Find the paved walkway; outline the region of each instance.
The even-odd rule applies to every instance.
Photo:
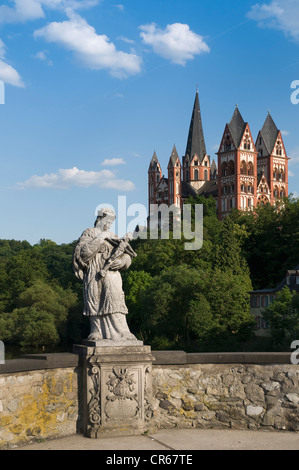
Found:
[[[154,434],[147,436],[136,436],[110,437],[98,439],[90,439],[80,435],[76,435],[59,439],[29,445],[14,450],[117,450],[121,451],[128,450],[139,451],[137,450],[153,451],[194,450],[299,450],[299,433],[293,432],[282,432],[235,430],[169,429],[167,430],[161,430]]]

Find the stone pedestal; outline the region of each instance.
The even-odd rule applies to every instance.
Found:
[[[152,364],[153,358],[150,346],[145,346],[139,341],[126,342],[121,344],[106,340],[95,342],[85,341],[83,345],[74,346],[74,352],[80,355],[83,367],[83,421],[84,433],[87,437],[94,438],[111,435],[129,435],[140,434],[150,429],[153,412],[152,405]]]

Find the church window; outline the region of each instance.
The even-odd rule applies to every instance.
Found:
[[[263,149],[259,149],[259,157],[262,157],[263,155]]]
[[[194,163],[195,166],[198,166],[198,160],[195,160]]]
[[[228,164],[228,173],[229,175],[233,175],[234,173],[234,163],[231,159]]]
[[[157,182],[161,181],[160,180],[160,176],[158,174],[157,176]]]
[[[253,175],[253,166],[252,162],[249,162],[248,165],[247,170],[248,168],[248,175]]]
[[[195,170],[194,173],[194,180],[197,181],[198,181],[199,177],[198,174],[198,170]]]
[[[207,181],[208,179],[208,173],[206,169],[204,172],[204,180]]]
[[[240,167],[241,171],[241,174],[246,175],[247,173],[247,166],[245,161],[243,160],[241,163],[241,169]]]

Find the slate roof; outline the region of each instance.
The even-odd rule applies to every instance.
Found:
[[[190,125],[185,155],[189,155],[191,160],[196,153],[199,158],[200,162],[201,162],[207,153],[206,150],[201,114],[199,101],[198,90],[196,94]]]
[[[236,107],[231,120],[229,124],[228,125],[229,130],[236,148],[240,148],[241,140],[245,131],[246,126],[247,124],[243,119],[241,114],[238,108],[238,106],[236,106]]]
[[[176,163],[178,156],[177,150],[175,145],[174,145],[170,158],[169,163],[172,163],[173,168],[176,164]]]
[[[209,180],[211,181],[206,181],[202,187],[198,190],[195,189],[191,184],[184,181],[182,181],[182,196],[183,198],[187,198],[191,196],[195,197],[201,195],[203,195],[207,197],[211,194],[211,195],[216,196],[218,195],[218,185],[217,180]]]
[[[274,147],[279,131],[272,118],[269,112],[268,114],[262,129],[261,132],[262,137],[269,155],[272,154]]]
[[[208,197],[210,194],[214,196],[218,196],[218,184],[217,180],[209,180],[211,181],[206,181],[204,184],[197,192],[198,195],[203,195]]]
[[[152,170],[150,171],[155,171],[157,169],[158,159],[155,151],[154,153],[149,166],[149,171]]]
[[[285,285],[287,285],[291,291],[295,291],[299,294],[299,284],[296,283],[296,275],[299,276],[299,265],[297,265],[294,269],[290,270],[287,271],[286,275],[290,277],[290,282],[291,283],[287,284],[286,276],[283,279],[277,286],[273,288],[263,289],[251,291],[249,292],[250,294],[257,293],[265,293],[269,292],[276,293],[282,290]]]

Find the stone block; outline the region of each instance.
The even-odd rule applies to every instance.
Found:
[[[91,438],[98,438],[109,435],[129,435],[140,434],[150,429],[150,422],[153,416],[152,391],[152,357],[150,347],[136,344],[132,346],[97,346],[84,345],[76,350],[80,352],[83,363],[83,422],[84,434]],[[167,400],[161,400],[159,407],[167,409],[175,407]]]

